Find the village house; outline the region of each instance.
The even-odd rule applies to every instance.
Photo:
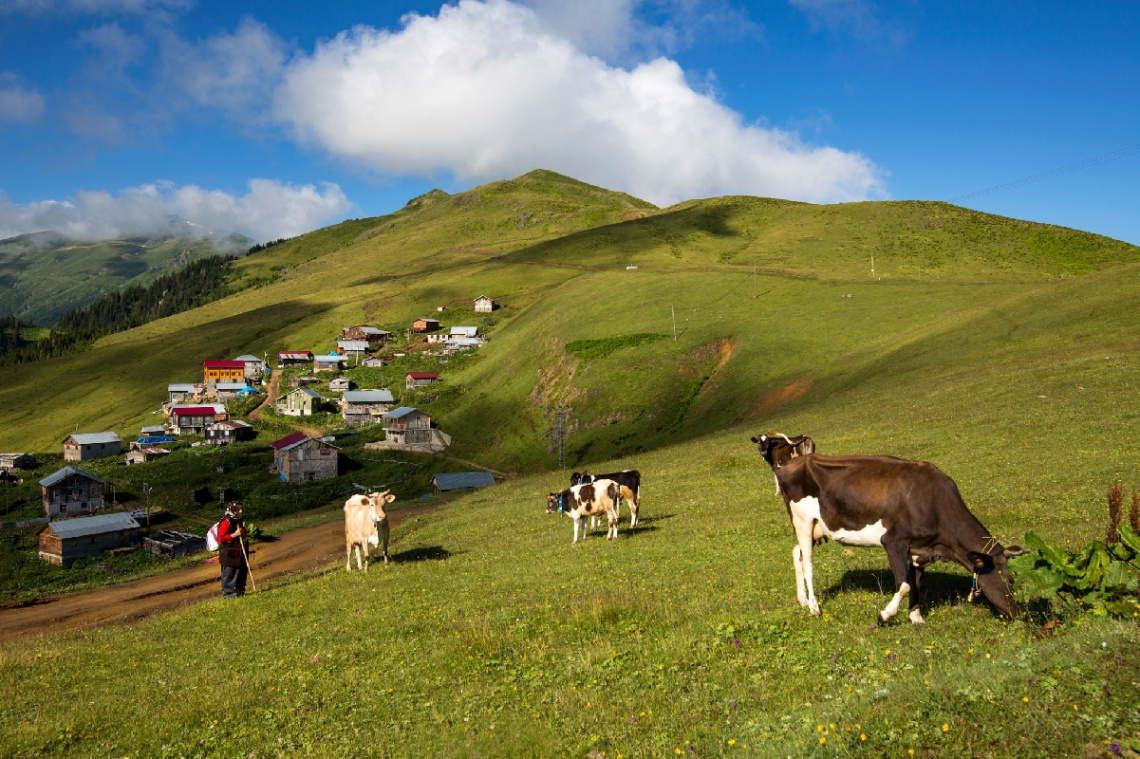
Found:
[[[397,444],[430,443],[432,439],[431,420],[428,414],[418,409],[409,407],[401,407],[383,415],[383,421],[386,440]]]
[[[142,427],[140,430],[140,439],[167,435],[167,428],[163,425],[152,425],[150,426]]]
[[[306,366],[312,362],[313,358],[313,354],[309,351],[284,351],[277,354],[278,368],[283,369],[299,366]]]
[[[235,358],[234,361],[240,361],[244,363],[244,379],[249,380],[259,380],[267,367],[265,360],[261,358],[248,354],[244,354]]]
[[[59,566],[66,566],[75,560],[118,548],[125,548],[138,543],[139,535],[139,524],[128,512],[119,512],[82,518],[51,522],[38,533],[39,548],[38,553],[39,558]]]
[[[242,394],[248,394],[254,392],[244,381],[240,382],[216,382],[214,396],[219,401],[229,400]]]
[[[341,339],[348,340],[362,340],[367,342],[371,346],[376,345],[380,345],[391,339],[391,333],[371,326],[364,325],[342,328]]]
[[[240,420],[224,420],[206,427],[204,435],[206,445],[227,445],[234,442],[252,439],[256,434],[252,425]]]
[[[348,391],[343,394],[341,400],[341,410],[346,426],[352,427],[383,422],[383,414],[388,412],[394,403],[394,399],[390,390],[384,389],[376,390],[368,390]]]
[[[481,347],[485,341],[481,338],[453,338],[448,340],[446,344],[446,352],[449,354],[455,353],[475,348]]]
[[[204,382],[208,384],[212,382],[244,382],[245,372],[245,363],[241,361],[203,361]]]
[[[193,383],[172,383],[168,385],[169,404],[173,405],[178,404],[184,404],[202,396],[205,391],[205,386]]]
[[[418,319],[413,322],[412,331],[416,333],[425,333],[438,331],[441,327],[440,322],[434,319],[425,318],[423,319]]]
[[[491,313],[495,307],[494,301],[489,296],[481,295],[474,300],[474,311],[480,313]]]
[[[349,390],[351,387],[351,382],[348,377],[343,376],[339,376],[329,381],[329,390],[335,392],[343,392]]]
[[[329,443],[301,433],[295,433],[271,444],[275,452],[275,468],[283,482],[299,483],[329,479],[338,476],[338,449]]]
[[[348,357],[362,357],[368,354],[369,346],[368,342],[363,340],[337,340],[337,354]]]
[[[170,418],[171,432],[175,435],[202,434],[206,427],[226,417],[224,406],[220,404],[205,404],[203,405],[177,406],[172,408]]]
[[[433,476],[433,492],[436,496],[448,491],[469,488],[477,488],[496,485],[492,472],[482,471],[476,472],[444,473],[438,473]]]
[[[322,398],[319,393],[309,388],[299,388],[291,391],[277,401],[277,413],[289,416],[310,416],[318,410],[321,404]]]
[[[478,337],[479,328],[474,326],[454,326],[450,328],[449,335],[449,339],[464,338],[474,338]]]
[[[438,373],[432,372],[409,372],[406,376],[406,389],[413,389],[433,384],[439,380]]]
[[[78,469],[71,467],[65,467],[42,479],[39,483],[42,489],[43,504],[46,516],[50,519],[60,516],[95,513],[104,506],[104,487],[107,481]]]
[[[319,378],[311,376],[294,376],[289,379],[289,386],[296,388],[311,384],[317,384],[320,382]]]
[[[145,463],[169,454],[171,452],[164,448],[134,442],[131,444],[130,449],[125,455],[125,464],[129,465]]]
[[[23,453],[0,453],[0,470],[11,471],[17,469],[30,470],[38,467],[38,462],[36,458],[33,454]]]
[[[80,461],[117,455],[121,453],[122,441],[118,434],[111,432],[102,432],[100,433],[81,433],[70,435],[62,441],[64,453],[63,457],[65,461]]]
[[[337,355],[316,355],[314,358],[314,373],[330,371],[343,371],[347,369],[348,365],[348,361],[345,356]]]
[[[383,359],[376,357],[368,357],[361,362],[361,366],[368,368],[381,368],[385,365]]]
[[[449,335],[444,332],[439,332],[435,333],[428,333],[426,336],[426,342],[429,344],[439,344],[443,343],[448,339]]]

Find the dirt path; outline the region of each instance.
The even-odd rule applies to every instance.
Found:
[[[262,410],[267,407],[271,408],[279,395],[280,380],[282,375],[282,370],[273,370],[267,389],[265,401],[247,415],[247,418],[254,420],[262,420]],[[323,430],[281,420],[289,426],[298,431],[315,438],[320,438],[325,434]]]
[[[118,585],[33,600],[0,605],[0,644],[62,632],[115,623],[126,623],[184,606],[220,596],[219,565],[203,563],[190,567]],[[261,593],[272,579],[285,575],[318,569],[344,559],[344,529],[342,520],[335,519],[327,523],[286,533],[274,541],[256,544],[250,559],[251,570]],[[389,516],[393,528],[407,519],[434,509],[439,504],[423,504],[392,511]]]

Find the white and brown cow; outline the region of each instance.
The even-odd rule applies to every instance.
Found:
[[[620,486],[612,480],[598,480],[593,482],[578,484],[560,492],[548,494],[546,512],[570,515],[574,522],[574,543],[578,542],[580,522],[583,518],[606,515],[609,526],[606,539],[617,539],[618,531],[618,506],[621,496]],[[582,529],[582,538],[586,538],[586,530]]]
[[[1007,557],[1026,552],[1015,546],[1005,549],[968,510],[954,481],[930,463],[883,456],[835,456],[796,453],[795,448],[811,438],[760,435],[751,439],[772,468],[798,539],[793,555],[799,603],[816,615],[820,613],[813,586],[812,542],[825,536],[848,546],[883,546],[896,581],[896,593],[878,618],[884,622],[896,616],[903,596],[909,594],[909,619],[921,624],[920,589],[924,567],[936,561],[955,561],[975,573],[976,587],[1003,616],[1016,616],[1019,612],[1011,594]]]
[[[630,509],[631,515],[630,528],[635,527],[638,521],[640,504],[640,472],[636,470],[624,470],[619,472],[597,475],[592,475],[587,472],[580,473],[574,472],[571,476],[571,485],[593,482],[604,479],[611,480],[619,484],[621,500],[625,501]]]
[[[385,565],[389,564],[388,547],[390,532],[389,522],[384,509],[385,505],[394,501],[395,496],[386,491],[382,493],[371,493],[367,495],[354,495],[345,502],[346,571],[351,571],[351,559],[355,548],[358,569],[368,570],[370,546],[381,545]]]

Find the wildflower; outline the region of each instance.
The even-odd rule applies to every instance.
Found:
[[[825,745],[827,741],[826,737],[820,737],[819,740],[819,744],[821,745]]]
[[[1022,698],[1023,703],[1024,702],[1027,703],[1029,702],[1029,698],[1026,696]]]
[[[634,724],[635,722],[635,718],[631,717],[629,719],[630,724]]]
[[[949,731],[949,727],[948,723],[944,723],[942,726],[942,730],[943,732],[947,732]]]
[[[731,705],[734,708],[736,708],[738,702],[734,700]],[[6,691],[5,692],[6,694]]]
[[[734,746],[736,742],[735,739],[730,739],[727,741],[727,745],[731,747]]]
[[[318,655],[313,655],[312,659],[312,663],[318,663],[319,660]]]
[[[738,639],[734,639],[733,644],[735,649],[740,647],[740,643]]]
[[[1115,742],[1109,743],[1109,748],[1111,752],[1114,756],[1122,756],[1122,748],[1120,744]]]
[[[861,733],[860,736],[860,740],[865,741],[867,740],[867,737],[865,733]]]
[[[916,753],[915,752],[913,748],[909,749],[908,748],[908,753],[911,757],[912,756]]]
[[[682,750],[679,747],[675,747],[674,752],[677,756],[678,755],[682,754]]]

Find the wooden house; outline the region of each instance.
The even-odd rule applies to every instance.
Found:
[[[437,495],[452,490],[470,488],[477,488],[496,485],[492,472],[482,471],[476,472],[444,473],[438,473],[433,476],[433,493]]]
[[[40,481],[45,512],[49,519],[61,516],[93,513],[103,508],[106,481],[98,477],[72,467],[63,467]]]
[[[464,338],[474,338],[478,337],[479,328],[475,326],[452,326],[449,331],[449,339]]]
[[[51,522],[39,532],[38,558],[60,566],[66,566],[75,560],[98,554],[104,551],[127,547],[139,543],[139,523],[127,512],[118,512],[82,518]]]
[[[319,378],[312,376],[294,376],[289,379],[289,385],[294,388],[301,387],[311,384],[317,384],[320,382]]]
[[[204,382],[240,382],[244,384],[245,370],[245,363],[241,361],[203,361]]]
[[[204,435],[206,445],[227,445],[234,442],[252,439],[256,434],[252,425],[240,420],[224,420],[206,427]]]
[[[291,391],[278,400],[277,409],[278,413],[290,416],[310,416],[319,409],[322,399],[319,393],[309,388],[302,387]]]
[[[342,328],[341,339],[348,340],[365,340],[370,346],[381,345],[391,338],[391,333],[371,326],[364,325]]]
[[[16,469],[29,470],[36,468],[39,465],[35,455],[26,453],[0,453],[0,470],[11,471]]]
[[[341,400],[342,415],[347,426],[352,427],[383,422],[383,415],[389,411],[394,403],[394,399],[390,390],[382,389],[380,390],[370,390],[348,391],[343,394]]]
[[[430,443],[432,438],[431,420],[428,414],[418,409],[409,407],[401,407],[383,415],[383,421],[386,440],[392,442],[400,444],[421,443]]]
[[[381,368],[385,365],[383,359],[378,357],[368,357],[361,362],[361,366],[368,368]]]
[[[171,432],[175,435],[202,434],[206,427],[226,418],[224,405],[218,404],[204,404],[202,405],[176,406],[172,408],[170,418]]]
[[[439,380],[438,374],[434,372],[409,372],[406,376],[406,389],[413,389],[433,384]]]
[[[495,306],[493,299],[484,295],[479,295],[474,301],[474,311],[481,313],[490,313],[494,310]]]
[[[148,445],[135,442],[131,444],[130,449],[125,455],[125,464],[129,465],[145,463],[169,454],[170,450],[152,445]]]
[[[418,319],[413,322],[412,331],[416,333],[425,333],[438,331],[441,327],[441,326],[438,320],[427,318],[422,319]]]
[[[80,461],[117,455],[121,453],[122,441],[118,434],[111,432],[102,432],[100,433],[81,433],[70,435],[62,441],[64,461]]]
[[[337,340],[337,354],[348,357],[362,357],[368,354],[369,346],[369,342],[362,340]]]
[[[301,433],[295,433],[271,444],[275,452],[274,456],[275,468],[282,481],[293,483],[299,483],[329,479],[338,476],[338,449],[329,443]]]
[[[223,401],[231,399],[241,394],[250,390],[244,379],[242,382],[217,382],[214,386],[215,391],[214,396],[216,400]]]
[[[306,366],[312,362],[313,358],[313,354],[309,351],[284,351],[277,354],[278,368],[282,369],[299,366]]]
[[[240,361],[244,363],[244,379],[248,380],[253,379],[259,379],[266,369],[267,365],[264,359],[249,354],[245,354],[235,358],[234,361]]]
[[[343,392],[349,390],[351,387],[351,382],[348,377],[343,376],[339,376],[329,381],[329,390],[335,392]]]
[[[169,404],[173,405],[178,404],[185,404],[203,396],[205,392],[205,386],[201,384],[189,383],[172,383],[168,385],[168,394]]]
[[[345,371],[348,367],[348,358],[342,355],[316,355],[313,360],[315,373],[330,371]]]

